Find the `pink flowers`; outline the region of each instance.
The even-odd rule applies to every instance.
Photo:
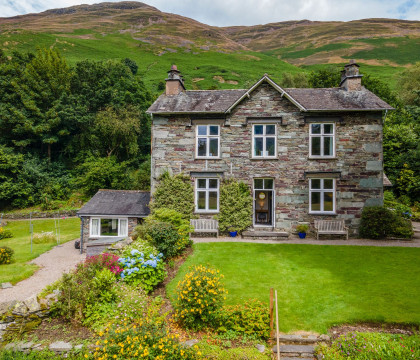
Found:
[[[118,276],[119,275],[120,275],[123,270],[123,268],[119,265],[118,261],[119,257],[116,255],[108,253],[105,253],[93,256],[87,258],[84,264],[84,267],[88,267],[98,265],[104,268],[108,268],[111,272]]]

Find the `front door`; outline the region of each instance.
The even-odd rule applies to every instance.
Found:
[[[254,179],[254,226],[266,226],[273,227],[274,219],[274,183],[273,179],[267,178],[260,178],[258,179]]]

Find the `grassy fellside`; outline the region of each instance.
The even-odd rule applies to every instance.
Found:
[[[175,279],[168,285],[167,292],[172,302],[175,298],[176,284],[183,278],[191,265],[197,264],[210,265],[218,268],[225,277],[225,286],[228,291],[227,304],[239,304],[250,297],[269,303],[269,288],[277,289],[279,298],[280,330],[286,332],[301,330],[324,332],[332,325],[351,322],[370,321],[380,322],[413,323],[420,324],[420,269],[418,265],[420,261],[420,248],[341,246],[328,246],[281,244],[217,243],[201,243],[194,245],[194,253],[183,265]]]
[[[33,244],[33,250],[31,254],[29,224],[29,220],[10,221],[5,228],[13,232],[13,238],[0,240],[0,246],[8,246],[14,250],[13,263],[5,265],[0,265],[0,283],[7,282],[14,284],[29,277],[35,272],[38,267],[33,264],[27,263],[58,244],[50,242],[48,243]],[[60,243],[64,243],[79,237],[80,233],[80,219],[76,218],[69,218],[65,219],[60,219]],[[34,233],[49,232],[55,232],[54,220],[50,219],[46,220],[33,220]]]

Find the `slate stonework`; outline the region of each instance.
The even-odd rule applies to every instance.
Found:
[[[188,174],[195,171],[208,171],[223,172],[224,177],[232,176],[247,183],[252,188],[253,178],[260,177],[274,178],[275,186],[275,229],[290,231],[299,222],[312,222],[316,219],[344,219],[354,235],[357,231],[363,205],[381,204],[383,198],[382,115],[381,111],[369,112],[343,112],[327,115],[340,117],[342,121],[336,121],[336,159],[309,159],[309,124],[305,123],[304,114],[294,105],[268,84],[262,84],[235,108],[226,120],[204,120],[205,123],[215,122],[221,124],[221,158],[213,160],[195,159],[195,121],[188,116],[166,117],[154,115],[152,127],[152,193],[156,187],[157,179],[161,173],[167,170],[174,174],[181,172]],[[336,182],[336,215],[309,215],[309,180],[304,173],[312,171],[328,171],[341,172]],[[281,118],[281,125],[277,125],[277,147],[278,155],[276,159],[264,160],[251,159],[252,125],[247,123],[247,117]]]

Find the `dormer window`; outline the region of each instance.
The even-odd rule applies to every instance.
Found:
[[[310,158],[331,158],[335,157],[335,127],[334,123],[311,123],[310,126]]]
[[[219,158],[220,154],[220,125],[197,125],[196,130],[196,158]]]

